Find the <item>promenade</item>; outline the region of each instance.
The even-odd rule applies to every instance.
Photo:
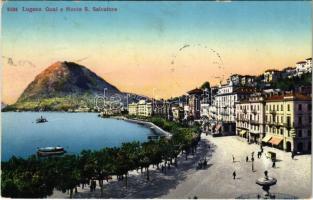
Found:
[[[263,155],[259,160],[256,156],[260,146],[253,144],[248,144],[237,136],[219,137],[206,136],[202,134],[202,138],[197,149],[197,153],[194,156],[190,155],[186,161],[183,155],[178,158],[178,168],[172,167],[165,174],[155,168],[151,168],[150,173],[151,177],[150,181],[146,181],[146,174],[135,171],[130,172],[129,179],[129,185],[127,189],[125,187],[125,182],[114,179],[105,185],[104,194],[102,198],[163,198],[167,199],[178,198],[214,198],[235,198],[243,194],[252,193],[263,193],[262,188],[254,183],[256,179],[264,176],[264,170],[268,170],[270,176],[277,178],[277,184],[271,187],[271,192],[291,194],[300,198],[309,198],[311,195],[311,155],[306,155],[296,156],[293,161],[290,154],[273,148],[264,147],[264,152],[270,150],[277,153],[277,157],[276,168],[272,168],[272,162]],[[100,190],[98,186],[94,193],[89,192],[89,187],[84,189],[78,188],[78,193],[73,196],[76,198],[100,198]],[[209,160],[207,169],[196,170],[197,161],[205,157]],[[57,191],[49,198],[67,198],[68,195]],[[254,172],[251,170],[251,153],[255,151]],[[235,169],[238,177],[234,180],[232,174]],[[249,155],[249,163],[244,159]],[[235,158],[235,163],[232,159],[233,154]],[[210,143],[210,151],[208,146]]]

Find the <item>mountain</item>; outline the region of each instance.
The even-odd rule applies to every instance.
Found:
[[[7,105],[5,103],[1,102],[1,110],[5,108]]]
[[[94,73],[85,67],[72,62],[68,62],[57,62],[51,65],[38,75],[35,78],[27,87],[19,98],[17,102],[21,102],[35,100],[45,98],[49,98],[62,97],[66,96],[70,94],[76,96],[88,94],[92,95],[99,94],[103,94],[105,88],[107,94],[110,95],[118,93],[121,93],[116,87],[110,84]]]
[[[84,66],[71,62],[63,62],[56,62],[37,75],[34,80],[30,83],[20,96],[15,104],[6,107],[6,110],[60,110],[65,111],[85,107],[93,108],[95,103],[95,98],[99,95],[103,96],[105,91],[106,97],[109,97],[113,95],[120,95],[123,99],[127,94],[122,92],[114,86]]]

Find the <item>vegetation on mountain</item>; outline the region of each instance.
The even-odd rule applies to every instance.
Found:
[[[119,95],[124,95],[117,88],[106,81],[84,66],[71,62],[64,62],[57,62],[53,64],[40,73],[35,78],[27,87],[23,92],[15,104],[7,106],[3,111],[13,111],[17,110],[24,111],[36,111],[40,110],[47,111],[66,111],[69,109],[76,109],[82,106],[82,101],[84,106],[94,107],[94,101],[97,95],[101,95],[104,96],[104,89],[107,97],[118,94]],[[93,105],[88,105],[92,103]]]

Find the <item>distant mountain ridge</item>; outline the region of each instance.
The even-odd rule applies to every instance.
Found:
[[[27,87],[20,96],[15,104],[7,106],[4,111],[16,110],[43,111],[63,111],[74,110],[80,107],[86,107],[93,108],[95,105],[94,101],[96,96],[99,95],[104,96],[104,89],[106,97],[109,97],[113,95],[118,95],[124,101],[127,94],[122,92],[116,87],[105,80],[84,66],[71,62],[63,61],[65,62],[56,62],[38,74],[35,78]]]
[[[27,87],[17,101],[20,102],[36,100],[44,98],[48,98],[63,97],[69,95],[69,94],[77,96],[88,94],[92,95],[99,94],[103,94],[105,88],[106,90],[106,94],[110,95],[114,94],[121,93],[116,87],[107,82],[103,79],[87,68],[81,65],[77,64],[73,62],[68,62],[57,62],[53,64],[40,73],[35,78]]]

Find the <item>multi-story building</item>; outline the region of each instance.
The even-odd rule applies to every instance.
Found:
[[[301,61],[296,63],[296,75],[299,76],[300,76],[307,73],[311,73],[312,71],[312,58],[309,58],[304,61]]]
[[[236,123],[235,116],[236,115],[235,110],[235,102],[242,100],[246,98],[256,90],[254,88],[244,87],[234,87],[231,80],[228,84],[222,85],[220,86],[216,96],[215,97],[215,101],[213,104],[216,108],[216,126],[215,130],[212,131],[219,134],[227,135],[234,134],[235,134],[235,127]]]
[[[178,105],[172,105],[171,108],[173,117],[173,121],[180,122],[183,120],[184,116],[184,111],[183,107],[182,107]]]
[[[280,71],[275,69],[269,69],[265,71],[263,75],[264,77],[264,81],[265,83],[269,83],[277,80],[280,76]]]
[[[196,120],[196,119],[200,119],[200,105],[203,93],[203,90],[197,88],[188,92],[188,99],[189,113],[189,118]]]
[[[286,94],[282,95],[275,95],[271,96],[266,99],[265,108],[265,137],[261,140],[265,143],[277,148],[282,149],[286,151],[305,152],[309,152],[311,149],[311,120],[312,122],[311,114],[312,106],[311,101],[311,97],[306,96],[299,94]]]
[[[153,100],[153,115],[161,116],[167,118],[169,117],[170,113],[170,103],[166,102],[168,101],[160,100]]]
[[[252,87],[256,85],[256,77],[251,75],[244,75],[234,74],[230,76],[227,80],[228,84],[231,81],[234,86],[243,86]]]
[[[265,104],[264,97],[260,94],[262,93],[255,93],[250,96],[248,100],[239,101],[236,105],[236,135],[246,138],[249,143],[253,143],[252,142],[260,144],[262,139],[264,135],[264,110]]]
[[[137,115],[138,111],[138,104],[133,102],[133,103],[128,104],[128,114],[131,115]]]
[[[152,103],[145,100],[141,100],[137,103],[132,103],[128,105],[128,109],[129,115],[146,116],[151,116],[152,114],[153,109]]]

